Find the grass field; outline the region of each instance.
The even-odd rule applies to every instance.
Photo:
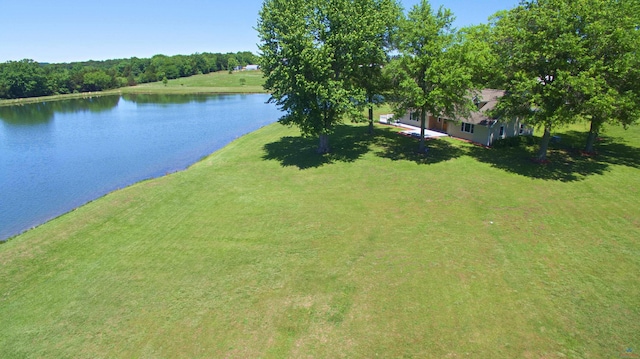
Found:
[[[128,93],[163,94],[206,94],[229,93],[263,93],[265,92],[262,86],[264,82],[263,76],[261,71],[240,71],[230,74],[225,71],[201,75],[196,75],[179,79],[169,80],[166,85],[162,82],[147,83],[134,86],[98,92],[81,93],[29,98],[8,100],[4,99],[0,99],[0,106],[8,106],[49,101],[55,101],[69,99],[81,98]]]
[[[567,129],[550,153],[551,165],[531,164],[532,148],[485,149],[452,139],[429,141],[429,155],[415,154],[416,140],[397,135],[394,128],[378,127],[376,137],[366,136],[366,126],[342,125],[332,139],[333,154],[322,157],[314,153],[316,141],[300,138],[297,131],[274,124],[241,138],[185,171],[140,183],[108,195],[0,245],[0,358],[65,357],[116,358],[280,358],[284,357],[355,358],[615,358],[640,356],[640,128],[610,129],[599,144],[597,157],[582,157],[577,150],[583,128]]]
[[[263,75],[261,71],[241,71],[230,73],[222,71],[203,75],[196,75],[189,77],[181,78],[167,81],[166,87],[163,82],[158,82],[143,84],[137,86],[122,88],[121,93],[169,93],[173,94],[190,93],[264,93],[263,85],[264,81]]]

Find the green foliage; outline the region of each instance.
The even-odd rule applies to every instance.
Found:
[[[345,116],[354,117],[362,116],[360,104],[366,103],[365,89],[355,83],[363,76],[363,67],[374,68],[385,60],[383,45],[389,22],[390,12],[372,10],[395,6],[394,2],[370,0],[333,0],[329,1],[313,0],[266,0],[263,5],[257,28],[260,37],[261,67],[266,76],[265,89],[272,93],[272,99],[285,113],[279,122],[298,126],[305,135],[320,137],[319,153],[329,152],[327,136]]]
[[[238,60],[234,57],[233,56],[229,56],[228,58],[227,65],[228,72],[231,74],[239,65],[239,64]]]
[[[157,79],[161,79],[166,76],[169,79],[175,79],[180,77],[180,71],[179,66],[181,66],[183,62],[179,62],[179,57],[168,57],[164,55],[154,55],[151,60],[151,64],[154,68],[157,75]]]
[[[640,84],[637,70],[640,66],[638,51],[640,40],[637,27],[639,22],[637,1],[631,0],[616,1],[612,0],[539,0],[525,1],[512,10],[497,14],[494,20],[496,38],[495,49],[500,58],[500,69],[505,73],[507,94],[501,100],[498,108],[505,114],[524,116],[530,124],[544,127],[547,134],[553,127],[582,120],[595,121],[595,136],[600,123],[607,121],[613,121],[627,125],[637,120],[640,115]],[[538,157],[545,159],[549,136],[544,136]]]
[[[53,95],[66,94],[70,93],[72,91],[73,85],[71,81],[71,75],[69,70],[65,69],[62,69],[58,71],[48,71],[47,78],[48,83],[47,85]],[[2,97],[0,94],[0,98]]]
[[[637,1],[608,1],[584,0],[575,3],[574,15],[581,18],[576,30],[581,39],[580,44],[584,57],[576,59],[576,76],[570,80],[571,96],[575,99],[577,116],[585,118],[592,123],[586,147],[587,151],[592,152],[594,139],[598,136],[601,125],[606,122],[627,126],[640,120],[640,31],[637,26],[640,22],[640,8]]]
[[[64,94],[86,91],[98,91],[125,86],[131,86],[141,83],[155,82],[164,78],[173,79],[190,76],[197,74],[206,74],[227,69],[227,58],[234,57],[243,65],[257,62],[257,57],[250,52],[239,52],[235,54],[222,54],[198,53],[191,55],[178,55],[174,56],[156,55],[149,59],[132,58],[101,61],[90,61],[65,64],[39,64],[31,60],[25,60],[17,62],[9,62],[0,64],[0,99],[11,99]],[[224,59],[225,63],[219,63],[219,59]]]
[[[496,140],[492,143],[491,147],[496,148],[518,147],[521,146],[530,146],[534,144],[535,140],[533,136],[515,136],[503,138]]]
[[[505,88],[505,78],[504,73],[499,67],[500,59],[492,49],[493,32],[491,27],[487,24],[482,24],[463,28],[459,32],[463,49],[462,51],[465,57],[465,61],[471,68],[472,80],[474,87],[480,89],[484,88],[499,89]]]
[[[393,40],[397,34],[400,19],[402,15],[402,10],[398,3],[392,0],[374,1],[362,0],[355,3],[361,10],[362,15],[359,35],[362,40],[360,47],[356,51],[362,58],[362,64],[358,66],[354,78],[355,84],[365,92],[365,102],[360,104],[362,109],[369,106],[369,122],[371,131],[373,127],[372,109],[376,105],[380,105],[384,100],[383,94],[387,92],[391,85],[389,77],[384,74],[383,69],[389,62],[389,52],[394,48]],[[356,122],[361,118],[355,118]]]
[[[469,92],[473,88],[472,71],[474,67],[469,64],[475,57],[466,53],[461,39],[451,25],[454,18],[450,10],[441,7],[437,12],[433,12],[428,2],[424,0],[412,8],[405,19],[401,22],[397,46],[401,56],[393,61],[388,69],[394,83],[394,90],[390,98],[393,103],[394,112],[400,116],[410,109],[419,110],[422,118],[422,125],[424,129],[427,114],[443,115],[453,119],[466,114],[474,107]],[[424,149],[424,138],[420,142],[420,147]]]
[[[31,60],[26,59],[19,61],[10,61],[0,66],[0,98],[6,98],[13,99],[17,98],[43,96],[51,94],[43,68],[37,63]]]
[[[116,87],[116,79],[108,74],[101,70],[94,70],[96,71],[86,72],[83,77],[83,85],[82,90],[86,92],[87,91],[99,91],[114,88]]]

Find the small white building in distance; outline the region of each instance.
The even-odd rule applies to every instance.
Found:
[[[246,66],[245,66],[243,70],[250,71],[254,71],[259,70],[259,65],[248,65]]]

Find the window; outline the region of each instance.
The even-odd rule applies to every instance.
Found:
[[[504,126],[501,126],[499,130],[499,137],[503,138],[504,136]]]
[[[464,132],[470,133],[474,133],[474,124],[466,123],[462,123],[461,131]]]
[[[420,113],[416,111],[417,112],[411,112],[410,115],[410,120],[415,121],[421,121],[420,114]]]
[[[524,124],[520,124],[519,130],[519,134],[522,135],[524,132],[525,128]]]

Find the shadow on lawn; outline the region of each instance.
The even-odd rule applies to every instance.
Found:
[[[330,136],[331,153],[322,155],[316,153],[318,138],[290,137],[283,137],[277,141],[264,145],[265,153],[263,160],[278,160],[282,166],[295,166],[300,169],[315,168],[337,162],[354,162],[370,151],[375,151],[376,155],[396,161],[411,161],[421,164],[432,164],[455,158],[464,154],[463,150],[445,141],[433,140],[427,141],[428,153],[418,153],[418,141],[414,138],[403,136],[388,128],[376,128],[374,136],[369,135],[365,126],[342,125],[336,127],[335,133]]]
[[[314,168],[328,164],[338,162],[353,162],[368,152],[372,138],[366,134],[366,128],[357,126],[339,125],[329,139],[330,153],[321,155],[316,152],[318,144],[318,138],[292,137],[283,137],[278,141],[266,144],[264,147],[266,154],[262,157],[267,160],[278,160],[283,167],[291,166],[295,166],[301,169]]]
[[[465,154],[464,150],[457,146],[452,145],[447,141],[436,139],[426,140],[427,153],[422,153],[418,152],[419,143],[418,139],[400,135],[398,133],[387,128],[377,129],[375,140],[378,149],[376,153],[378,156],[396,161],[402,160],[414,162],[420,164],[433,164],[453,159],[461,156]]]
[[[606,137],[602,137],[602,139],[596,146],[597,156],[596,154],[596,159],[611,164],[619,165],[636,168],[640,168],[640,148],[629,146],[623,143],[625,141],[620,138]]]
[[[640,149],[625,145],[622,139],[605,137],[596,145],[597,155],[585,155],[582,150],[586,136],[583,132],[570,131],[562,134],[560,143],[550,144],[547,157],[550,163],[544,164],[537,164],[531,160],[535,155],[537,146],[529,147],[490,148],[474,147],[469,148],[468,154],[481,162],[487,163],[494,167],[513,173],[533,178],[569,182],[581,180],[591,175],[603,175],[611,165],[622,165],[636,168],[640,168]]]
[[[603,175],[611,165],[621,165],[640,169],[640,148],[628,146],[622,138],[604,137],[596,145],[597,154],[593,156],[584,155],[581,150],[584,145],[585,133],[575,131],[563,132],[560,143],[551,144],[548,153],[549,164],[539,164],[532,162],[537,146],[537,138],[535,146],[520,145],[515,147],[497,148],[486,148],[478,146],[460,146],[445,140],[427,140],[428,153],[419,153],[417,139],[400,135],[391,128],[383,127],[376,128],[374,137],[369,135],[366,126],[340,125],[330,137],[331,153],[323,155],[316,154],[318,142],[317,138],[285,137],[264,146],[265,151],[264,160],[278,160],[282,166],[295,166],[301,169],[314,168],[337,162],[354,162],[370,151],[374,151],[377,156],[395,161],[410,161],[419,164],[433,164],[450,160],[466,155],[505,171],[533,178],[569,182],[581,180],[591,175]]]

